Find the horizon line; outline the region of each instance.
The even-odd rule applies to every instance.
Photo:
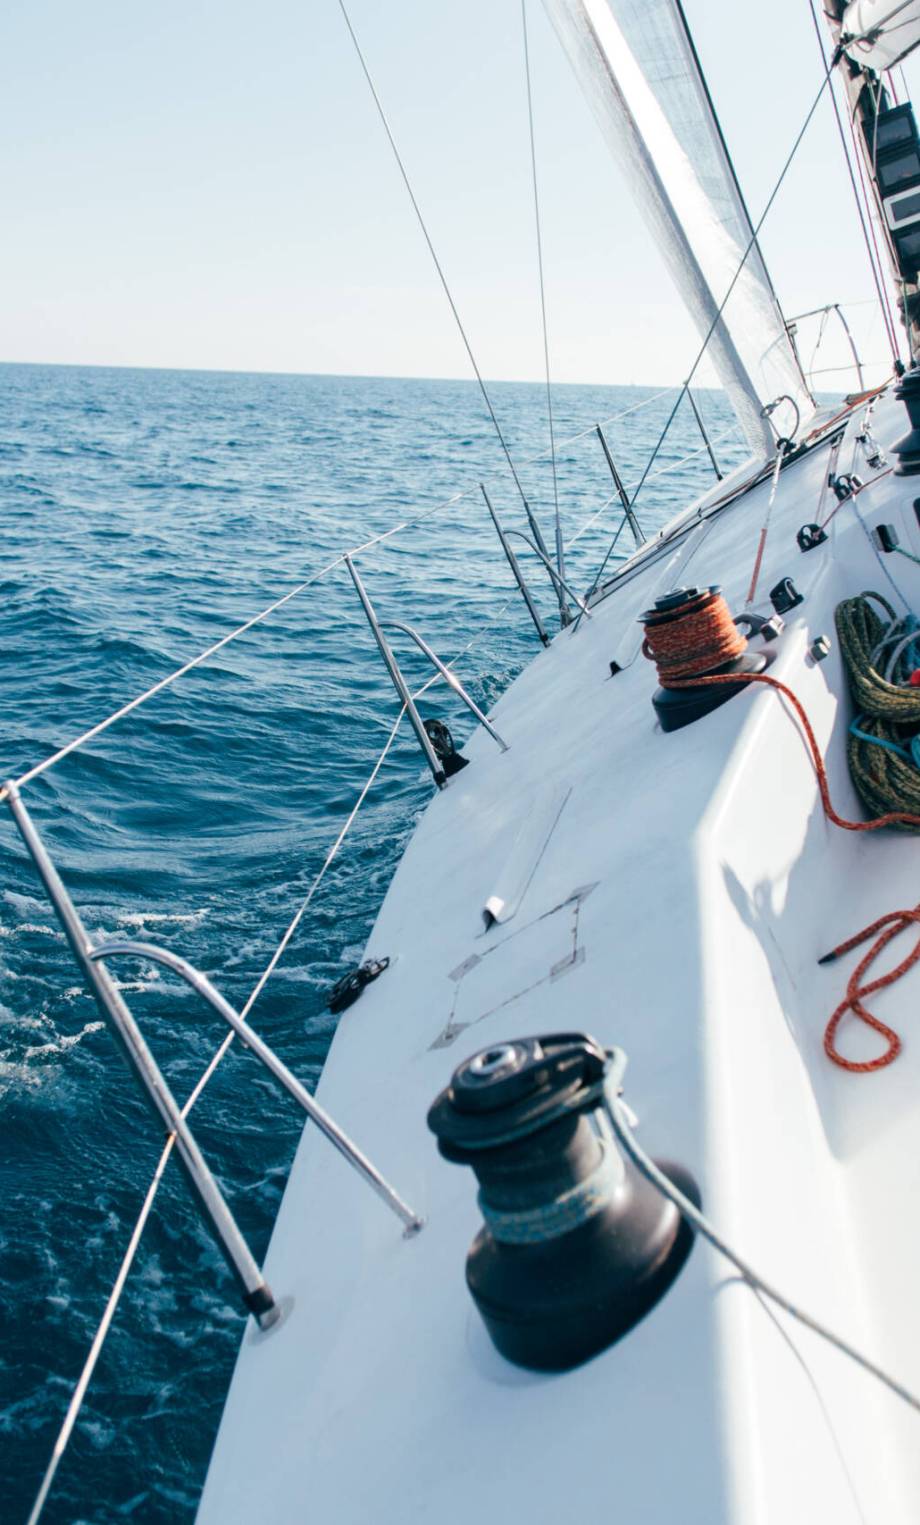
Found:
[[[475,376],[438,376],[411,374],[398,375],[385,372],[341,372],[278,370],[258,367],[252,369],[212,366],[133,364],[126,363],[0,359],[0,366],[66,369],[90,369],[235,376],[267,376],[346,380],[429,382],[446,382],[478,386]],[[615,387],[647,390],[660,389],[678,389],[682,382],[604,381],[566,381],[551,379],[551,387]],[[546,378],[484,377],[487,384],[546,387]],[[724,391],[718,385],[694,388],[698,391]]]

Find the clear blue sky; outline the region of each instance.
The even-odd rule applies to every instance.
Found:
[[[370,101],[335,0],[161,1],[153,6],[28,0],[0,16],[0,121],[6,146],[0,177],[7,226],[0,250],[0,360],[426,376],[466,376],[468,366]],[[486,375],[537,379],[542,362],[518,0],[351,0],[351,11]],[[695,340],[537,1],[529,0],[553,371],[559,381],[668,383],[682,378]],[[806,0],[687,1],[687,12],[753,215],[761,208],[822,76]],[[765,252],[787,313],[831,299],[862,301],[872,294],[828,104],[824,104],[763,237]],[[867,350],[882,355],[880,340],[868,335]]]

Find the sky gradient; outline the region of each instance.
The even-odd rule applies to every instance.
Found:
[[[78,9],[60,0],[32,0],[0,18],[0,118],[8,147],[0,179],[9,224],[0,251],[0,360],[423,376],[467,376],[470,368],[376,116],[335,0],[128,7],[105,0]],[[539,379],[542,359],[519,0],[351,1],[351,12],[483,371],[494,378]],[[537,0],[529,6],[552,370],[558,381],[667,384],[682,379],[696,340]],[[807,0],[722,5],[686,0],[689,19],[753,217],[762,207],[822,78]],[[787,314],[833,300],[866,304],[850,311],[869,359],[885,355],[868,301],[872,288],[829,107],[824,101],[763,234],[763,249]]]

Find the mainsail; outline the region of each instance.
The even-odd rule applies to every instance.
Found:
[[[703,340],[711,332],[707,350],[754,454],[773,452],[776,438],[763,410],[782,396],[792,399],[803,422],[815,407],[798,363],[747,214],[681,11],[675,0],[543,0],[591,106]],[[795,411],[785,403],[776,416],[786,434],[795,425]]]

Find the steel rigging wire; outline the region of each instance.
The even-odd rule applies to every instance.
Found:
[[[655,445],[631,500],[633,506],[642,489],[673,422],[682,401],[690,386],[753,248],[756,244],[759,234],[780,190],[831,77],[829,68],[825,65],[825,77],[797,135],[778,178],[749,240],[736,270],[698,351],[688,374],[680,389],[663,428]],[[608,550],[586,596],[586,603],[597,589],[612,552],[612,545]]]
[[[554,421],[551,384],[540,205],[539,199],[530,59],[526,6],[526,0],[521,0],[521,14],[532,176],[536,247],[538,267],[543,339],[545,380],[553,485],[555,538],[557,568],[561,578],[565,578],[564,548],[561,529]]]
[[[896,333],[887,303],[884,282],[876,261],[880,262],[874,231],[871,227],[871,217],[868,225],[856,181],[836,95],[831,87],[830,96],[841,144],[874,283],[888,341],[894,362],[900,359]],[[813,0],[808,1],[822,63],[829,79],[834,60],[828,62],[825,52],[823,36]],[[862,170],[854,138],[854,146],[860,178],[862,183]],[[852,133],[852,118],[850,124]]]
[[[364,55],[359,43],[344,0],[337,1],[352,43],[409,198],[471,365],[484,402],[518,492],[534,537],[542,552],[547,555],[546,545],[519,476],[465,328],[412,185]],[[568,623],[563,594],[555,585],[563,623]]]

